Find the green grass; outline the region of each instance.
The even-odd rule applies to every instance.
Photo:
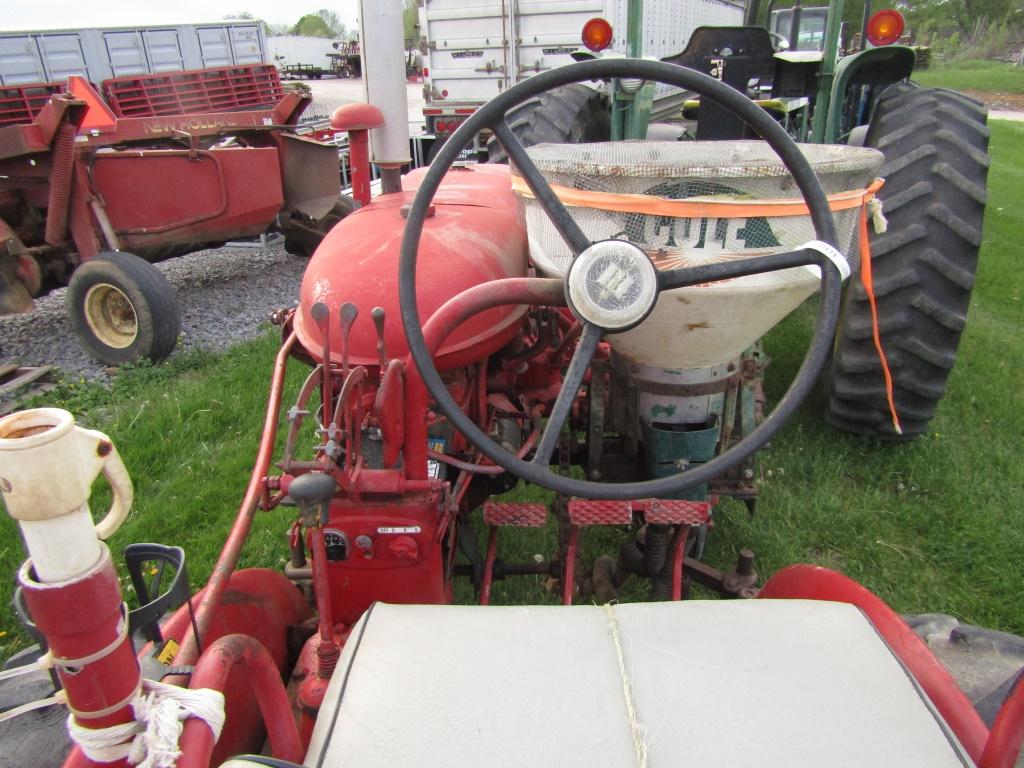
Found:
[[[820,420],[822,402],[810,402],[761,458],[762,499],[753,519],[740,504],[726,503],[719,509],[705,558],[718,565],[729,562],[743,545],[755,548],[762,575],[796,561],[826,564],[859,580],[903,612],[946,611],[974,623],[1024,634],[1020,594],[1024,586],[1024,459],[1024,391],[1019,384],[1024,356],[1024,283],[1016,250],[1024,240],[1024,210],[1015,203],[1024,182],[1024,126],[999,122],[993,126],[990,197],[982,256],[967,328],[947,393],[928,436],[903,446],[882,445],[834,432]],[[47,403],[69,408],[87,425],[106,431],[117,444],[136,484],[135,512],[110,543],[116,555],[131,541],[175,543],[185,547],[194,589],[205,581],[241,498],[256,449],[276,340],[269,334],[220,356],[192,354],[163,367],[140,366],[124,371],[109,389],[74,381],[47,395]],[[769,395],[777,398],[794,372],[810,334],[811,310],[805,307],[767,338]],[[242,564],[280,567],[287,553],[284,535],[291,519],[288,509],[258,516]],[[521,577],[495,585],[495,602],[554,602],[542,579]],[[525,557],[554,551],[553,530],[507,534],[502,543],[504,554]],[[0,571],[12,574],[23,557],[13,521],[0,515]],[[0,659],[25,644],[4,597],[0,613]],[[588,553],[614,552],[619,538],[612,531],[587,533]],[[288,382],[293,394],[305,372],[293,365]],[[107,498],[99,491],[94,497],[93,510],[104,510]],[[640,596],[639,584],[628,595]],[[535,487],[524,493],[542,496]]]
[[[969,90],[1008,93],[1024,93],[1024,68],[1000,62],[977,60],[972,60],[945,64],[940,63],[934,64],[928,69],[915,71],[911,79],[926,87],[942,87],[957,90]]]

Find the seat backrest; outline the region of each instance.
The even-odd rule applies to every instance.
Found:
[[[716,78],[745,94],[751,80],[766,84],[771,81],[774,65],[772,42],[767,30],[761,27],[742,26],[730,27],[704,26],[694,30],[683,52],[661,59],[666,62],[690,68]],[[747,137],[744,123],[730,112],[708,100],[702,100],[698,121],[697,139],[738,139]]]

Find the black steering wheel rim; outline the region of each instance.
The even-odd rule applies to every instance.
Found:
[[[829,354],[839,312],[842,277],[837,266],[819,253],[808,254],[802,263],[817,263],[822,273],[821,298],[814,334],[803,362],[785,395],[760,425],[738,443],[703,465],[663,478],[623,483],[607,483],[576,479],[553,473],[547,465],[520,459],[490,439],[453,400],[433,363],[420,325],[415,282],[418,246],[429,206],[446,172],[458,157],[460,149],[482,128],[490,128],[504,145],[511,135],[503,118],[511,108],[542,92],[571,83],[610,78],[636,78],[674,85],[718,102],[748,124],[769,144],[790,171],[807,204],[817,239],[834,247],[836,241],[835,224],[824,193],[808,162],[782,127],[749,99],[721,82],[693,70],[660,62],[635,59],[601,59],[568,65],[536,75],[499,94],[466,120],[436,156],[419,188],[408,213],[399,262],[399,290],[402,322],[411,356],[426,387],[441,412],[483,454],[517,477],[566,495],[600,499],[627,499],[669,496],[710,481],[743,462],[770,440],[796,411],[811,390]],[[518,168],[532,188],[531,165],[528,159]],[[505,146],[511,160],[523,156],[522,147]],[[545,205],[546,213],[558,227],[549,207]],[[571,241],[564,228],[559,228],[564,238]],[[683,281],[660,289],[688,284]]]

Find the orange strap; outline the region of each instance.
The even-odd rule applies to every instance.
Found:
[[[899,435],[903,434],[895,403],[893,381],[881,341],[876,300],[873,288],[873,277],[868,228],[868,202],[875,196],[872,190],[870,196],[866,196],[860,215],[859,230],[861,265],[861,280],[870,308],[873,340],[880,361],[885,384],[886,396],[894,430]],[[878,184],[875,191],[882,185]],[[881,181],[876,179],[875,183]]]
[[[571,207],[584,207],[615,212],[683,218],[733,218],[809,216],[809,209],[804,199],[740,200],[723,199],[719,196],[709,197],[696,196],[682,199],[674,199],[638,194],[601,192],[575,189],[553,183],[550,187],[562,203]],[[882,186],[883,179],[875,179],[867,189],[845,191],[827,196],[830,209],[835,212],[864,206]],[[519,175],[512,175],[512,191],[519,196],[533,199],[533,192]]]
[[[563,204],[570,207],[583,207],[614,212],[682,218],[734,218],[809,216],[808,204],[802,199],[746,200],[724,200],[717,197],[693,197],[682,199],[674,199],[638,194],[600,192],[574,189],[563,185],[551,184],[551,189]],[[868,224],[868,205],[885,181],[876,177],[866,189],[838,192],[827,196],[829,207],[833,212],[860,208],[859,234],[860,238],[861,279],[871,312],[873,340],[880,362],[885,383],[886,396],[894,429],[899,435],[902,431],[895,404],[893,380],[881,342],[876,301],[874,294]],[[521,197],[534,199],[533,192],[519,175],[512,174],[512,191]]]

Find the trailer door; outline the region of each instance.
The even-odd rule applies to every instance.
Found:
[[[117,31],[103,32],[103,38],[113,77],[120,77],[150,73],[141,34],[138,30],[124,31]]]
[[[143,39],[151,72],[156,73],[174,71],[179,71],[186,69],[178,31],[172,27],[167,29],[147,29],[143,31]]]
[[[0,85],[12,85],[43,82],[48,79],[38,48],[36,40],[31,34],[21,34],[15,33],[0,36]]]
[[[607,15],[607,3],[603,0],[513,0],[509,4],[509,14],[514,33],[512,37],[517,44],[514,54],[514,82],[561,65],[573,63],[571,53],[582,48],[581,37],[584,24],[592,18]]]
[[[230,26],[230,35],[233,58],[235,64],[241,65],[262,63],[264,59],[263,50],[260,39],[260,31],[257,25],[245,26]],[[323,57],[311,63],[318,64],[323,61]]]
[[[508,47],[511,36],[508,27],[509,20],[506,10],[510,0],[427,0],[424,7],[424,27],[421,31],[429,42],[428,69],[434,99],[448,99],[462,101],[486,101],[511,85],[508,55]]]
[[[39,34],[36,38],[44,66],[47,81],[64,82],[70,75],[81,75],[96,81],[96,75],[101,73],[90,72],[87,66],[81,35],[76,32],[60,34]]]

